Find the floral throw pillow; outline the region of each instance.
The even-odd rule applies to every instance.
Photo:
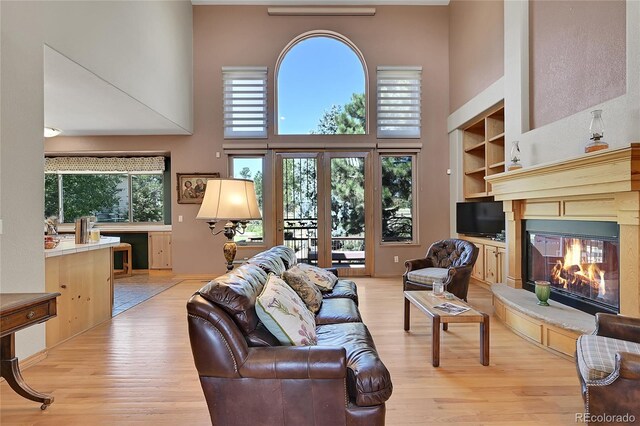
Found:
[[[275,275],[270,274],[264,287],[256,302],[256,313],[265,326],[279,341],[283,345],[306,346],[312,346],[317,344],[315,325],[315,317],[295,291],[284,281]]]
[[[300,263],[288,270],[294,273],[302,273],[306,278],[323,292],[328,292],[332,290],[338,280],[338,279],[333,273],[318,267],[311,265]]]
[[[322,295],[320,291],[303,273],[296,269],[297,270],[289,270],[284,272],[282,276],[286,282],[300,297],[309,309],[309,310],[315,314],[319,311],[322,303]]]

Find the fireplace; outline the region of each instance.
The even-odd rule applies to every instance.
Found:
[[[525,220],[523,227],[523,252],[525,256],[523,264],[523,288],[534,292],[534,281],[550,281],[552,294],[551,299],[584,311],[591,314],[598,312],[618,313],[620,309],[620,267],[619,254],[620,248],[618,223],[611,222],[549,220]]]

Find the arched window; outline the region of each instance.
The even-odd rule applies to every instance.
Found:
[[[322,31],[315,31],[298,36],[281,52],[276,69],[276,117],[278,134],[291,135],[316,134],[367,134],[367,68],[361,53],[348,39],[336,33]]]

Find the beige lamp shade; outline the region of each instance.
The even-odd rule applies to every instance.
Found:
[[[209,220],[256,220],[261,219],[261,214],[259,209],[255,192],[254,182],[249,180],[226,178],[228,179],[211,179],[207,180],[204,198],[196,219]]]

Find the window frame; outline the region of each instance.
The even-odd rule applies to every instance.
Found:
[[[367,64],[363,54],[357,46],[347,37],[337,32],[328,30],[313,30],[301,34],[292,39],[283,49],[280,53],[277,59],[273,79],[274,77],[274,104],[273,125],[275,135],[287,137],[298,137],[303,136],[307,137],[324,136],[353,136],[346,134],[338,134],[334,135],[320,134],[303,134],[299,135],[285,134],[280,134],[279,129],[279,93],[278,80],[280,69],[282,62],[291,49],[301,42],[314,37],[322,37],[331,38],[343,43],[350,48],[359,59],[363,67],[365,96],[365,131],[364,135],[370,135],[370,125],[371,117],[369,103],[369,73]]]
[[[267,197],[265,195],[265,182],[266,178],[265,174],[266,162],[266,155],[263,153],[228,153],[228,176],[234,178],[234,158],[255,159],[260,159],[262,166],[262,219],[258,220],[262,223],[262,232],[263,236],[262,241],[253,241],[236,242],[238,247],[261,247],[266,245],[267,236],[266,231],[266,225],[265,214]]]
[[[377,157],[377,170],[378,176],[377,180],[379,191],[376,202],[377,218],[378,242],[379,245],[384,247],[395,246],[419,245],[419,212],[418,165],[420,152],[415,150],[379,150]],[[412,185],[412,205],[411,209],[412,219],[412,239],[405,241],[383,241],[382,216],[382,194],[383,188],[382,177],[383,157],[412,157],[412,167],[411,173]]]
[[[377,139],[421,139],[422,133],[422,66],[378,66],[376,72],[376,127],[377,131],[376,135]],[[397,96],[404,92],[396,90],[384,90],[382,88],[398,86],[393,84],[380,85],[380,80],[402,80],[398,75],[406,73],[409,79],[414,79],[418,81],[417,87],[417,107],[406,112],[407,116],[395,117],[383,117],[384,113],[395,114],[400,114],[404,111],[399,110],[395,111],[385,111],[381,110],[384,99],[404,99],[400,97],[381,97],[382,93],[393,93]],[[384,121],[394,121],[413,121],[417,120],[417,125],[413,126],[398,124],[394,127],[406,127],[405,130],[385,130],[381,129],[392,124]],[[415,95],[415,91],[406,91],[407,94]],[[417,127],[417,134],[409,130]],[[418,117],[412,117],[408,115],[417,113]],[[401,105],[407,107],[413,106],[413,104]],[[410,97],[406,100],[416,99],[415,97]]]

